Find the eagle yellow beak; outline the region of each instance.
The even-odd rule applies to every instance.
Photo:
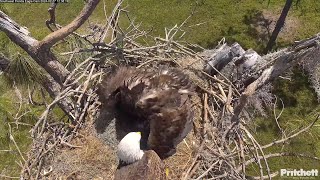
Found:
[[[140,135],[141,135],[141,132],[136,132]]]

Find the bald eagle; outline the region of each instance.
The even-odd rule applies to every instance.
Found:
[[[117,155],[122,162],[129,164],[133,163],[141,159],[144,154],[143,150],[140,149],[141,132],[130,132],[122,139],[118,145],[117,150]]]
[[[130,134],[134,141],[136,135],[131,134],[128,132],[141,132],[140,148],[143,150],[153,150],[158,154],[161,159],[165,158],[175,153],[175,148],[186,136],[191,131],[193,124],[193,108],[190,101],[190,97],[194,94],[194,86],[187,76],[180,70],[173,68],[151,69],[139,69],[132,67],[121,67],[102,80],[97,91],[101,102],[100,119],[110,119],[111,117],[116,119],[116,132],[118,140],[124,139],[118,144],[126,151],[134,150],[135,156],[123,160],[131,162],[143,156],[142,152],[129,146],[122,146],[125,141],[125,136]],[[121,154],[124,152],[118,152]]]
[[[128,163],[126,164],[120,165],[115,173],[114,180],[135,179],[135,180],[156,179],[162,180],[167,179],[167,175],[163,163],[157,154],[153,150],[143,151],[140,149],[140,145],[141,133],[139,132],[130,132],[122,139],[118,145],[117,154],[121,162]]]

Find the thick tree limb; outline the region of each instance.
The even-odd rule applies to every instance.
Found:
[[[267,62],[274,62],[273,65],[268,68],[264,69],[260,77],[250,84],[246,88],[240,97],[239,104],[235,107],[234,114],[231,120],[233,122],[239,123],[239,116],[248,101],[248,97],[253,95],[256,91],[256,90],[260,88],[264,85],[273,80],[288,69],[293,66],[305,59],[309,55],[315,53],[315,51],[320,51],[318,43],[320,39],[320,34],[318,34],[311,38],[304,41],[298,42],[291,47],[282,50],[274,53],[272,53],[262,57],[263,59],[267,59]]]
[[[58,60],[55,55],[51,52],[50,48],[57,42],[62,39],[66,37],[81,26],[88,18],[92,13],[95,8],[99,2],[99,0],[90,0],[85,6],[79,15],[68,25],[50,34],[43,39],[43,41],[39,41],[29,35],[29,31],[25,28],[21,26],[0,10],[0,30],[4,32],[12,41],[23,49],[42,67],[50,74],[46,75],[44,79],[41,83],[50,95],[54,99],[59,93],[63,84],[70,73]],[[68,114],[72,111],[72,101],[67,99],[62,101],[58,102],[58,104],[65,113]],[[0,70],[4,71],[8,65],[10,61],[6,59],[1,59],[0,64]]]
[[[42,49],[42,50],[37,49],[36,46],[39,42],[37,40],[30,36],[28,31],[26,28],[22,27],[15,22],[8,16],[1,11],[0,12],[0,30],[2,30],[14,43],[18,45],[23,49],[42,67],[60,84],[62,84],[69,73],[69,72],[57,59],[53,53],[49,50]]]
[[[0,12],[0,30],[4,32],[11,40],[24,49],[29,49],[33,47],[38,41],[30,36],[29,37],[29,32],[26,27],[22,27],[14,21],[11,18],[1,11]]]
[[[61,91],[61,87],[53,78],[48,75],[46,75],[41,84],[49,94],[52,97],[50,98],[55,98],[60,92]],[[72,116],[70,116],[70,114],[74,108],[73,105],[74,104],[70,98],[65,98],[57,103],[58,105],[65,113],[67,115],[72,118],[69,119],[72,120],[73,120]]]
[[[92,13],[95,8],[100,1],[101,0],[89,0],[88,2],[78,16],[69,24],[54,32],[53,32],[45,37],[38,45],[39,49],[43,49],[42,48],[46,49],[50,48],[56,43],[62,39],[66,37],[79,28],[88,18]]]
[[[81,12],[71,23],[64,27],[52,33],[47,36],[40,42],[29,35],[28,29],[22,27],[11,19],[11,18],[1,11],[0,12],[0,28],[11,40],[22,48],[42,67],[52,76],[55,81],[62,85],[67,76],[68,76],[69,72],[58,60],[54,54],[50,51],[50,47],[60,40],[66,37],[81,26],[87,19],[91,14],[100,0],[90,0],[85,6]]]
[[[286,0],[286,2],[284,6],[280,16],[273,31],[268,43],[266,47],[265,52],[266,53],[272,49],[273,45],[274,45],[279,33],[280,33],[281,30],[285,23],[286,18],[293,2],[293,0]]]

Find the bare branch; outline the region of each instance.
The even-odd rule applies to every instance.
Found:
[[[89,0],[80,13],[71,23],[54,32],[53,32],[45,37],[39,44],[38,47],[40,49],[45,48],[43,49],[48,49],[50,48],[56,43],[69,35],[73,32],[77,30],[89,17],[92,13],[95,8],[100,1],[101,0]]]
[[[27,29],[22,27],[15,22],[9,17],[1,11],[0,12],[0,30],[1,30],[6,33],[6,34],[12,41],[18,45],[23,49],[41,66],[60,84],[62,84],[62,83],[69,72],[68,70],[64,68],[64,66],[59,63],[57,59],[51,51],[47,50],[40,50],[36,48],[36,46],[39,42],[35,39],[33,37],[29,36],[29,33]]]
[[[12,136],[12,131],[11,126],[8,122],[9,130],[9,135],[10,139],[14,144],[21,158],[25,163],[26,161],[20,149],[15,140],[13,134]]]
[[[270,147],[274,145],[282,143],[295,137],[302,133],[307,131],[309,129],[317,122],[320,117],[320,113],[311,124],[304,128],[294,134],[291,135],[291,136],[283,138],[283,139],[278,140],[266,145],[262,146],[263,149]]]
[[[315,51],[319,51],[317,42],[320,40],[320,35],[318,35],[305,42],[295,44],[295,45],[290,48],[284,49],[275,53],[266,55],[264,58],[267,59],[275,57],[274,64],[268,68],[265,69],[259,78],[246,87],[245,91],[241,95],[239,103],[235,108],[234,114],[232,118],[232,122],[239,122],[239,116],[241,112],[246,104],[249,96],[253,95],[256,91],[258,89],[269,82],[276,78],[285,71],[299,62],[304,60],[309,54]]]
[[[20,177],[7,176],[7,175],[0,174],[1,179],[2,178],[9,179],[20,179]]]
[[[277,115],[276,113],[277,99],[277,95],[276,97],[273,109],[274,118],[276,122],[277,126],[281,132],[283,137],[284,136],[285,136],[284,130],[282,129],[278,121],[278,120],[281,116],[284,110],[284,104],[281,98],[280,99],[282,106],[280,113]]]
[[[46,20],[46,25],[52,32],[54,31],[50,26],[50,24],[52,24],[56,27],[55,15],[55,11],[57,6],[57,3],[56,2],[52,2],[48,10],[50,17],[50,19]]]

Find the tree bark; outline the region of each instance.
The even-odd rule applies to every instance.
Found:
[[[50,50],[51,49],[41,49],[37,48],[37,44],[39,44],[39,41],[30,36],[28,31],[26,28],[22,27],[16,23],[9,17],[7,15],[0,11],[0,28],[10,39],[13,42],[19,46],[23,49],[42,67],[60,84],[62,84],[69,73],[69,71],[61,64]]]
[[[39,44],[40,49],[45,48],[43,49],[48,49],[50,48],[56,43],[69,35],[78,29],[88,18],[96,7],[100,0],[89,0],[80,13],[71,23],[65,26],[58,30],[53,32],[45,37]]]
[[[50,48],[56,43],[69,35],[80,27],[88,18],[90,16],[100,0],[89,0],[89,2],[85,5],[83,9],[80,13],[71,23],[64,27],[56,31],[51,33],[45,37],[42,41],[39,41],[29,35],[29,31],[25,28],[21,26],[0,10],[0,28],[12,41],[23,49],[42,67],[51,75],[56,82],[62,85],[67,77],[70,73],[58,60],[55,55],[51,52]]]
[[[284,7],[278,20],[274,29],[267,45],[265,49],[265,53],[269,52],[272,48],[274,45],[279,33],[284,25],[286,18],[291,7],[293,0],[286,0],[285,6]]]
[[[50,49],[54,44],[66,37],[79,28],[88,18],[90,16],[100,0],[89,0],[81,12],[71,23],[64,27],[52,33],[47,36],[41,41],[39,41],[29,35],[29,31],[25,28],[21,26],[0,10],[0,30],[4,32],[10,39],[12,41],[23,49],[43,68],[49,73],[46,75],[41,84],[46,90],[52,98],[55,98],[60,92],[63,84],[70,72],[59,62],[57,58]],[[59,106],[68,116],[73,108],[73,104],[71,99],[67,98],[62,101],[57,102]],[[9,65],[10,61],[4,57],[0,59],[0,70],[6,73],[5,71]]]
[[[238,104],[235,108],[234,113],[231,119],[232,123],[239,124],[239,116],[248,101],[248,97],[252,96],[256,91],[264,85],[278,77],[288,69],[292,67],[302,61],[314,56],[315,54],[319,54],[320,49],[318,47],[318,43],[320,39],[320,34],[315,35],[315,36],[308,39],[297,42],[292,46],[270,54],[263,56],[262,58],[267,60],[268,63],[271,60],[275,61],[271,66],[264,68],[262,73],[260,74],[259,78],[255,79],[252,83],[248,85],[242,93]]]

